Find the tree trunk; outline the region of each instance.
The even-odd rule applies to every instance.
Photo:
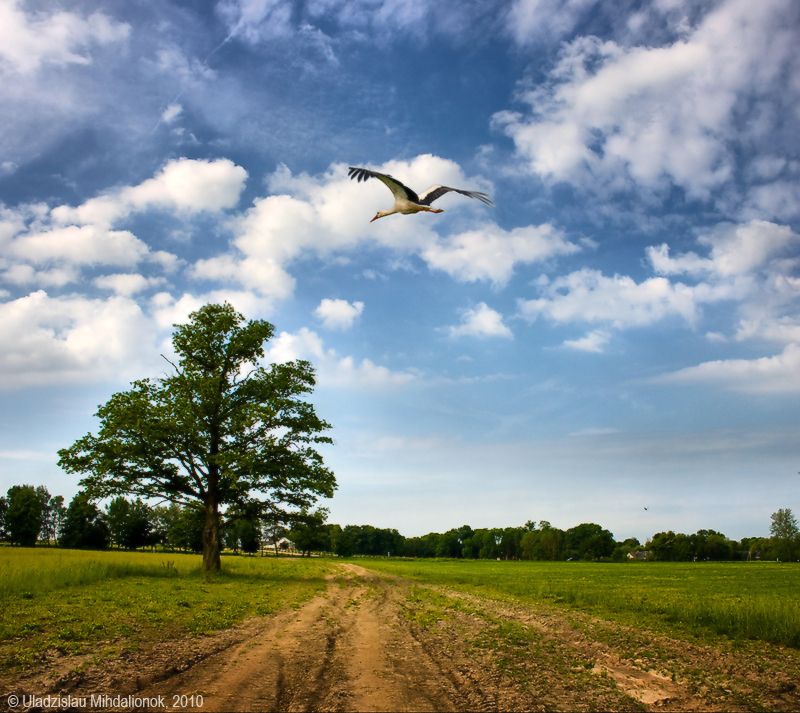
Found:
[[[205,517],[205,522],[203,532],[203,568],[206,573],[215,573],[221,570],[220,548],[219,535],[219,515],[217,502],[212,501],[206,502]]]

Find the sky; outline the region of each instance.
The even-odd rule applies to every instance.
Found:
[[[597,521],[620,539],[712,528],[734,538],[769,535],[770,514],[785,506],[800,512],[800,4],[792,0],[668,0],[605,2],[594,0],[247,0],[134,2],[0,0],[0,493],[18,483],[45,484],[52,494],[74,495],[79,480],[58,469],[56,451],[96,428],[95,410],[134,379],[168,374],[171,329],[204,303],[229,301],[249,319],[267,319],[277,327],[266,360],[310,359],[318,372],[314,406],[333,427],[324,458],[338,478],[329,521],[392,527],[408,536],[460,526],[501,527],[545,520],[560,528]],[[488,192],[496,207],[451,193],[435,203],[446,212],[369,220],[393,198],[380,181],[349,181],[348,165],[389,173],[419,192],[435,184]]]

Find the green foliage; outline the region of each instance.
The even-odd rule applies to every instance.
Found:
[[[108,525],[98,507],[93,503],[89,494],[85,492],[79,492],[71,501],[66,512],[61,537],[61,544],[65,547],[79,549],[103,549],[108,547],[110,535]]]
[[[800,559],[800,530],[796,519],[790,508],[782,508],[772,514],[770,530],[772,537],[774,551],[777,559],[784,561],[791,561]]]
[[[153,518],[152,509],[140,499],[129,501],[119,495],[110,501],[106,509],[106,521],[109,528],[111,541],[118,546],[127,549],[135,549],[153,543]]]
[[[358,526],[350,525],[344,527],[338,537],[335,550],[337,555],[347,557],[355,554],[376,556],[380,555],[384,556],[401,553],[404,541],[403,536],[395,529],[382,529],[367,525]]]
[[[198,503],[182,507],[174,505],[168,510],[170,517],[165,542],[170,547],[185,551],[198,553],[203,551],[203,533],[205,522],[205,514],[203,506]]]
[[[4,541],[8,540],[8,533],[6,527],[6,517],[8,506],[8,502],[6,496],[0,496],[0,541]]]
[[[35,545],[44,522],[44,509],[40,492],[31,485],[14,485],[7,492],[7,505],[5,515],[5,527],[10,541],[15,544],[30,547]]]
[[[201,502],[205,511],[203,551],[206,570],[220,569],[220,509],[226,505],[240,505],[257,497],[265,508],[297,511],[311,507],[319,496],[332,496],[336,480],[315,447],[332,440],[324,434],[329,428],[306,399],[315,386],[314,369],[306,360],[261,367],[265,342],[271,338],[275,328],[264,320],[247,321],[229,305],[209,304],[191,314],[188,323],[176,326],[172,342],[178,361],[171,377],[134,381],[128,391],[115,394],[96,412],[101,424],[97,435],[89,434],[59,452],[61,468],[83,476],[81,483],[94,498],[128,493],[180,503]]]
[[[297,515],[287,537],[295,544],[296,549],[305,555],[309,555],[313,552],[332,552],[331,528],[324,523],[328,512],[322,509]]]

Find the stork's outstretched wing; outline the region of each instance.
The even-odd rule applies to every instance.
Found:
[[[419,203],[423,205],[431,205],[432,202],[449,192],[455,192],[468,197],[477,199],[489,206],[494,206],[493,202],[487,193],[475,191],[469,191],[440,185],[434,186],[426,190],[419,198]]]
[[[348,173],[349,177],[359,182],[368,180],[371,177],[376,178],[381,181],[390,189],[396,200],[408,200],[414,203],[420,203],[420,199],[414,191],[390,175],[377,172],[365,168],[357,167],[349,167]]]

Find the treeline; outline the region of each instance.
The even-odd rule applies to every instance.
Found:
[[[468,524],[442,533],[433,532],[419,537],[405,537],[395,529],[361,525],[341,525],[325,523],[325,510],[290,514],[265,513],[252,502],[227,509],[221,528],[222,541],[229,550],[254,553],[266,547],[290,546],[301,554],[331,553],[344,557],[357,555],[508,560],[546,560],[619,561],[644,559],[657,561],[800,560],[800,531],[791,509],[781,509],[772,514],[771,537],[752,537],[736,541],[708,528],[693,533],[657,532],[643,545],[636,537],[617,542],[610,531],[595,523],[582,523],[564,531],[545,521],[529,521],[519,527],[473,529]],[[44,486],[12,486],[5,497],[0,497],[0,540],[29,547],[39,542],[73,548],[103,549],[112,546],[127,549],[158,547],[190,552],[202,552],[204,516],[202,505],[173,505],[152,506],[144,501],[115,497],[102,509],[81,491],[65,506],[63,496],[51,496]]]
[[[395,555],[408,557],[558,561],[571,560],[594,561],[620,561],[645,559],[656,561],[753,560],[764,559],[790,561],[800,559],[800,539],[796,531],[787,537],[745,538],[740,541],[731,540],[721,533],[704,529],[690,535],[670,531],[657,533],[643,545],[636,537],[617,542],[610,531],[595,523],[583,523],[565,530],[554,527],[547,521],[528,522],[522,527],[472,529],[467,525],[441,533],[430,533],[423,536],[406,538],[393,529],[382,529],[367,525],[342,527],[329,525],[329,541],[327,549],[341,556],[360,555]]]
[[[111,546],[130,550],[151,547],[159,547],[188,552],[201,552],[203,548],[204,511],[201,505],[183,506],[175,505],[152,506],[141,500],[129,500],[123,497],[112,498],[102,510],[85,492],[79,492],[65,507],[63,496],[51,496],[45,486],[17,485],[11,487],[5,496],[0,498],[0,541],[23,546],[46,544],[79,549],[105,549]],[[230,509],[225,519],[223,535],[226,546],[234,551],[257,552],[265,538],[265,525],[245,509]]]

